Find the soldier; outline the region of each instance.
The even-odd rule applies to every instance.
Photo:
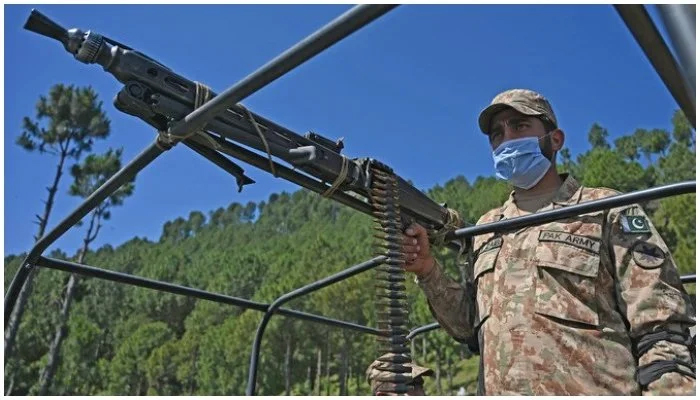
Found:
[[[444,329],[459,342],[470,343],[480,351],[479,395],[604,395],[685,394],[694,393],[695,379],[694,342],[690,341],[689,328],[695,325],[694,307],[680,280],[675,264],[666,245],[640,206],[630,205],[520,229],[476,236],[471,243],[467,286],[463,287],[444,275],[441,265],[431,256],[426,230],[415,223],[406,230],[404,238],[405,269],[416,274],[416,280],[426,295],[432,313]],[[497,176],[510,182],[515,188],[503,206],[489,211],[476,224],[500,221],[540,211],[556,209],[618,194],[612,189],[583,187],[571,176],[557,174],[555,158],[564,143],[565,136],[548,101],[540,93],[516,88],[499,94],[479,116],[479,126],[490,142]]]
[[[375,360],[368,368],[366,372],[367,380],[370,385],[373,394],[378,396],[385,395],[392,395],[391,390],[391,383],[387,382],[382,378],[388,378],[388,373],[383,370],[389,366],[389,363],[379,360]],[[413,362],[410,364],[411,370],[411,376],[412,380],[408,383],[414,387],[405,394],[411,396],[426,396],[425,392],[423,388],[423,377],[434,376],[434,370],[420,366]],[[383,354],[382,358],[390,358],[392,354]]]

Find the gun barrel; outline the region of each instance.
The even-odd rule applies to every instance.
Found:
[[[68,43],[68,31],[63,27],[57,23],[35,9],[32,10],[24,26],[24,29],[52,38],[61,42],[66,47]]]

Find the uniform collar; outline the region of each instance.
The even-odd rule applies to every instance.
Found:
[[[563,182],[562,184],[556,192],[552,200],[549,204],[538,211],[542,211],[554,209],[556,205],[560,207],[564,206],[577,204],[580,202],[582,193],[582,187],[577,180],[569,174],[565,173],[559,175]],[[518,217],[519,213],[514,198],[514,191],[512,191],[509,196],[508,200],[504,204],[501,210],[501,219],[508,219]]]

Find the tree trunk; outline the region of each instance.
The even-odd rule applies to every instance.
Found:
[[[330,333],[327,339],[326,365],[326,396],[330,396],[330,360],[331,346],[331,342]]]
[[[349,386],[352,380],[353,372],[353,366],[351,362],[348,362],[348,371],[346,381],[346,393],[349,397],[350,393]]]
[[[189,391],[188,395],[194,395],[197,380],[195,376],[189,376],[188,378],[189,382],[188,387]],[[198,346],[195,350],[193,355],[191,359],[192,359],[192,370],[195,370],[199,354],[199,348]]]
[[[441,352],[439,348],[437,348],[436,351],[436,356],[435,375],[437,395],[443,395],[443,392],[441,382],[441,370],[442,356]]]
[[[8,396],[12,393],[12,390],[14,386],[15,381],[15,377],[14,372],[11,376],[10,381],[7,388],[6,387],[6,391],[5,395]]]
[[[49,349],[47,363],[41,373],[39,380],[39,395],[43,396],[47,395],[52,384],[60,359],[60,351],[62,343],[66,335],[72,301],[79,282],[79,276],[76,274],[71,274],[68,282],[54,336]],[[88,230],[83,241],[83,246],[79,253],[78,264],[83,264],[90,244],[95,239],[93,232],[96,220],[99,225],[100,215],[99,208],[93,212]]]
[[[339,395],[343,396],[347,395],[346,378],[347,380],[347,368],[348,364],[347,359],[347,340],[345,340],[341,350],[340,359],[340,365],[338,379],[339,377]]]
[[[448,385],[447,392],[448,390],[448,395],[452,395],[453,387],[452,363],[452,357],[450,356],[451,357],[447,357],[447,373]]]
[[[316,396],[320,396],[321,394],[321,387],[322,365],[322,348],[318,346],[317,353],[317,366],[316,371],[315,392]]]
[[[291,337],[288,336],[287,339],[285,357],[284,365],[285,375],[285,392],[286,396],[289,396],[291,392],[291,356],[292,350],[291,341]]]
[[[4,351],[5,359],[5,364],[11,358],[19,327],[28,299],[31,294],[35,277],[38,270],[34,266],[28,265],[23,265],[19,268],[32,268],[27,278],[18,295],[14,309],[10,311],[11,313],[6,330]],[[44,234],[53,205],[56,192],[57,192],[65,160],[67,157],[67,151],[62,151],[57,166],[56,172],[52,186],[48,190],[49,194],[46,202],[43,216],[39,218],[39,227],[37,235],[35,237],[35,242],[39,240]]]
[[[312,369],[311,365],[307,365],[307,375],[308,391],[308,395],[311,396],[313,395],[314,384],[313,381]]]
[[[426,338],[424,334],[422,337],[422,359],[425,360],[426,358]]]
[[[42,372],[38,382],[40,386],[38,395],[43,396],[47,395],[59,363],[60,351],[61,345],[66,335],[70,309],[73,297],[78,284],[78,276],[75,274],[71,274],[67,286],[66,291],[54,337],[49,349],[47,363]]]

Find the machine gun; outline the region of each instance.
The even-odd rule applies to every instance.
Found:
[[[244,172],[242,168],[219,153],[224,153],[261,168],[282,178],[327,196],[338,194],[335,199],[366,214],[377,217],[368,202],[373,199],[372,183],[376,178],[373,170],[378,169],[394,174],[389,167],[372,158],[350,158],[342,154],[343,139],[333,141],[317,133],[309,132],[302,136],[237,104],[230,107],[201,128],[202,134],[182,137],[169,137],[167,131],[172,124],[182,119],[205,101],[216,95],[200,83],[185,78],[154,59],[130,47],[95,32],[76,29],[67,30],[36,10],[32,10],[24,28],[59,41],[77,60],[86,64],[99,64],[125,86],[114,98],[114,105],[118,110],[141,119],[162,133],[159,139],[165,147],[181,141],[199,153],[213,159],[235,177],[240,191],[244,185],[255,183]],[[398,192],[398,209],[403,225],[415,221],[430,230],[438,230],[444,227],[451,218],[448,208],[438,204],[400,177],[395,175]],[[273,155],[316,179],[316,183],[311,183],[307,176],[295,172],[272,160]],[[234,142],[265,152],[268,160],[263,164],[259,155],[238,146]]]
[[[312,131],[302,136],[237,104],[226,104],[226,108],[193,131],[176,134],[177,124],[216,95],[205,85],[185,78],[154,59],[121,43],[95,32],[76,29],[68,30],[34,9],[23,28],[59,41],[77,60],[86,64],[99,64],[125,86],[114,98],[114,106],[122,112],[139,118],[158,130],[157,144],[164,151],[181,142],[234,176],[240,189],[255,182],[245,175],[244,169],[225,156],[231,156],[374,217],[376,231],[384,266],[377,268],[378,325],[382,334],[380,352],[394,354],[380,359],[389,363],[387,382],[393,384],[395,393],[407,393],[411,369],[404,365],[411,361],[407,335],[407,297],[405,293],[402,246],[402,232],[410,222],[417,222],[429,230],[432,243],[463,249],[462,241],[444,242],[446,233],[465,226],[457,212],[435,202],[396,174],[390,167],[373,158],[349,158],[341,153],[344,147],[342,139],[334,141]],[[273,156],[291,164],[291,169],[273,160]],[[263,152],[265,156],[247,149],[238,144]]]

